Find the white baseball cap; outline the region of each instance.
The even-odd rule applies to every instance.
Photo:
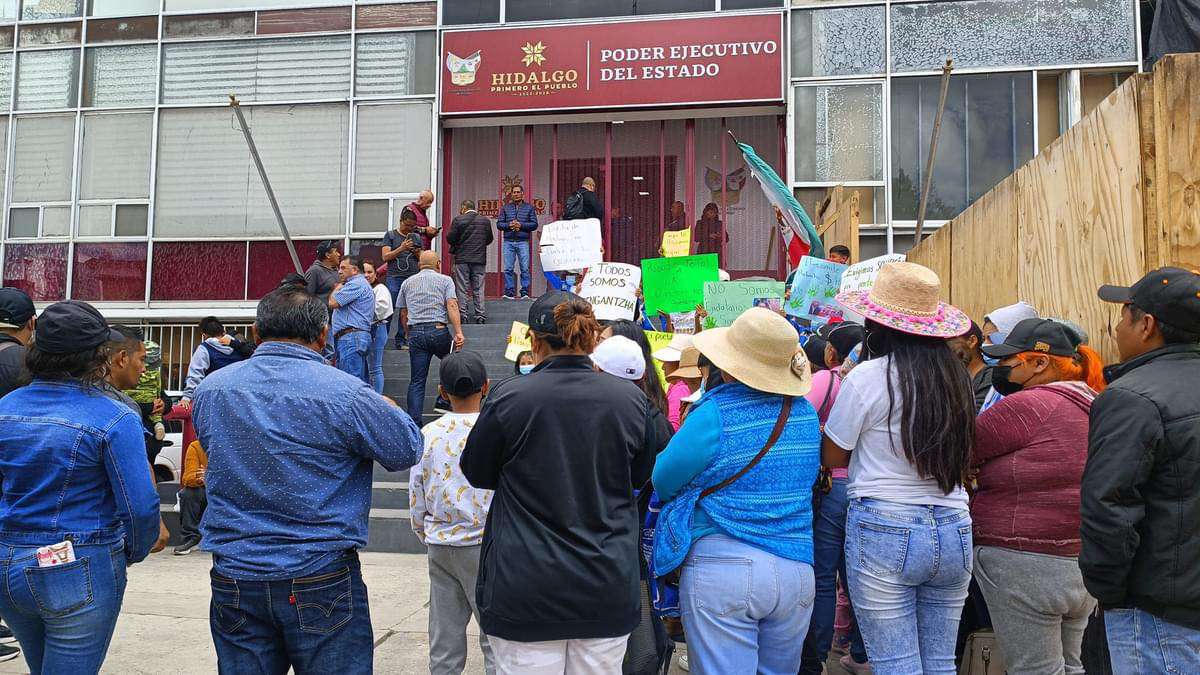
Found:
[[[689,334],[676,333],[668,345],[652,353],[652,357],[662,362],[677,362],[681,360],[682,352],[686,349],[693,346],[693,336]]]
[[[631,339],[621,336],[613,336],[605,340],[598,345],[591,356],[592,361],[602,371],[624,379],[636,381],[642,378],[645,373],[645,360],[640,346]]]

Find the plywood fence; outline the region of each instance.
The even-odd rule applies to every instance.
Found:
[[[978,321],[992,309],[1022,300],[1032,303],[1043,315],[1071,319],[1083,325],[1107,361],[1114,361],[1117,353],[1108,331],[1119,317],[1116,308],[1098,301],[1095,290],[1104,283],[1131,283],[1148,270],[1169,264],[1200,268],[1200,54],[1169,55],[1158,62],[1153,73],[1129,78],[1092,112],[1034,158],[909,253],[909,259],[934,269],[943,280],[943,296]]]
[[[821,223],[817,227],[827,252],[830,246],[844,243],[850,250],[850,260],[855,261],[861,260],[859,238],[860,212],[859,196],[857,190],[847,190],[840,184],[829,190],[820,210]]]

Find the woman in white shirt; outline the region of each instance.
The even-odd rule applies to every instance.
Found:
[[[382,394],[384,390],[383,356],[388,336],[388,328],[394,309],[391,293],[376,272],[376,266],[371,261],[364,261],[364,275],[373,289],[375,296],[375,315],[371,330],[371,342],[368,361],[370,380],[376,392]]]
[[[830,468],[849,466],[849,507],[845,547],[849,593],[874,673],[881,675],[904,673],[953,673],[957,629],[972,573],[972,527],[964,481],[973,439],[975,411],[970,376],[950,350],[945,340],[968,331],[970,322],[961,311],[938,301],[940,281],[934,272],[914,263],[892,263],[882,268],[871,291],[838,295],[839,304],[867,318],[862,363],[845,378],[824,430],[823,463]]]

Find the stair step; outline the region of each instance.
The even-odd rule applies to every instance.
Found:
[[[371,508],[369,516],[368,544],[364,550],[369,551],[425,554],[425,547],[412,530],[408,508]],[[168,547],[174,547],[181,543],[179,514],[173,511],[172,506],[164,504],[160,508],[160,515],[170,534]]]

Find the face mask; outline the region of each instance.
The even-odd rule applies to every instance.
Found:
[[[996,366],[992,372],[992,385],[999,394],[1006,397],[1018,393],[1024,389],[1025,383],[1020,383],[1012,382],[1010,379],[1013,368],[1010,366]]]
[[[527,364],[519,366],[519,372],[522,376],[530,374],[534,368],[534,364]]]

